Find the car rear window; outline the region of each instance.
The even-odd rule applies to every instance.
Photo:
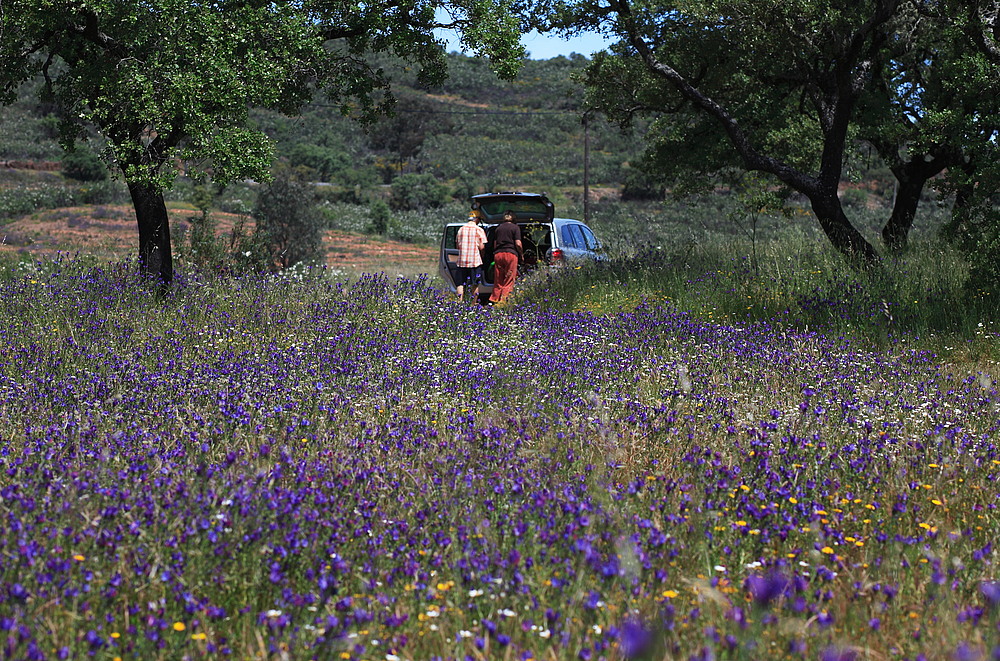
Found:
[[[533,199],[528,199],[500,198],[493,200],[488,200],[481,202],[481,207],[488,217],[501,217],[505,211],[510,210],[516,213],[518,217],[535,217],[546,218],[548,211],[546,205],[541,200]]]

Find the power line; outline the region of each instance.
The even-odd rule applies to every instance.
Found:
[[[394,108],[393,113],[432,114],[486,115],[569,115],[582,116],[581,112],[565,110],[563,111],[558,110],[548,111],[512,111],[498,110],[486,111],[464,110],[430,110]],[[329,104],[311,104],[306,108],[339,108],[342,106]]]

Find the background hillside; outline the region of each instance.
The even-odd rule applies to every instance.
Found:
[[[270,114],[258,113],[258,121],[277,142],[279,154],[316,168],[325,180],[348,185],[391,182],[393,177],[409,172],[430,173],[464,193],[507,187],[562,187],[583,185],[584,132],[581,120],[582,87],[571,78],[587,64],[583,57],[528,60],[516,82],[497,81],[484,61],[453,54],[450,58],[450,77],[443,86],[427,89],[417,84],[415,71],[386,62],[398,91],[395,114],[364,130],[340,114],[338,107],[318,103],[309,107],[300,118],[290,119]],[[604,122],[594,122],[590,131],[591,185],[618,187],[625,181],[624,169],[641,147],[636,137],[627,138]]]
[[[391,60],[380,62],[393,81],[398,101],[393,115],[365,128],[342,114],[340,106],[317,100],[295,118],[264,111],[255,113],[255,120],[276,142],[278,155],[315,168],[320,181],[349,185],[386,183],[402,172],[429,172],[443,180],[477,186],[582,185],[584,134],[581,118],[582,87],[571,78],[588,63],[583,56],[526,61],[516,82],[497,81],[484,60],[453,54],[449,56],[450,77],[444,85],[430,89],[417,84],[416,71]],[[57,119],[46,105],[38,101],[38,86],[25,86],[17,103],[5,108],[0,119],[0,160],[60,161],[62,152],[57,142]],[[636,137],[625,137],[601,120],[591,124],[591,182],[600,186],[618,186],[624,181],[623,169],[641,147]]]
[[[277,156],[295,166],[307,166],[320,186],[326,230],[373,234],[372,205],[380,199],[392,202],[391,218],[379,234],[411,243],[434,243],[442,220],[461,218],[470,194],[510,189],[549,193],[562,216],[583,217],[585,131],[582,121],[583,86],[575,79],[589,61],[582,56],[525,61],[521,74],[512,83],[497,80],[484,60],[451,53],[447,82],[432,89],[419,84],[415,70],[389,59],[380,62],[392,80],[397,99],[394,113],[367,127],[343,115],[341,108],[319,99],[294,118],[260,111],[252,117],[275,142]],[[789,218],[742,211],[737,195],[727,190],[677,201],[663,195],[666,182],[652,183],[634,166],[644,149],[642,124],[628,135],[598,117],[589,126],[590,221],[612,247],[700,242],[720,236],[759,239],[790,231],[807,239],[816,235],[815,221],[805,209]],[[0,160],[17,167],[0,168],[0,223],[7,225],[5,242],[8,247],[73,249],[73,245],[59,245],[38,228],[10,225],[33,214],[36,222],[55,209],[74,209],[68,214],[98,230],[87,209],[102,206],[99,214],[128,216],[127,193],[118,181],[77,182],[60,174],[63,155],[58,143],[58,120],[38,97],[38,86],[22,88],[19,99],[0,114]],[[844,182],[845,201],[855,222],[874,237],[893,196],[891,176],[875,157],[851,164],[852,181]],[[248,183],[213,191],[211,206],[218,213],[247,218],[253,208],[258,186]],[[195,188],[182,177],[167,197],[173,212],[190,215],[197,206]],[[945,214],[935,204],[925,203],[915,225],[915,235],[935,231]],[[183,239],[185,216],[173,220],[178,238]],[[99,144],[83,145],[81,152],[99,148]]]

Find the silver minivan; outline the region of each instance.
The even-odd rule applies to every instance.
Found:
[[[522,273],[540,266],[555,266],[580,260],[602,259],[601,245],[591,229],[579,220],[554,217],[554,205],[545,195],[516,192],[500,192],[472,196],[472,208],[479,211],[484,220],[482,226],[488,236],[484,257],[484,281],[480,286],[480,296],[487,295],[492,292],[494,278],[493,253],[493,235],[506,210],[512,210],[521,231],[524,254],[518,269]],[[456,291],[458,249],[456,239],[458,230],[465,222],[455,222],[444,225],[439,260],[439,273],[451,291]]]

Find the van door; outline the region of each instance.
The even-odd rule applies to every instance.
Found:
[[[457,233],[462,224],[447,224],[444,229],[439,259],[439,274],[452,291],[455,291],[458,279],[457,274],[457,263],[459,252],[457,245]]]

